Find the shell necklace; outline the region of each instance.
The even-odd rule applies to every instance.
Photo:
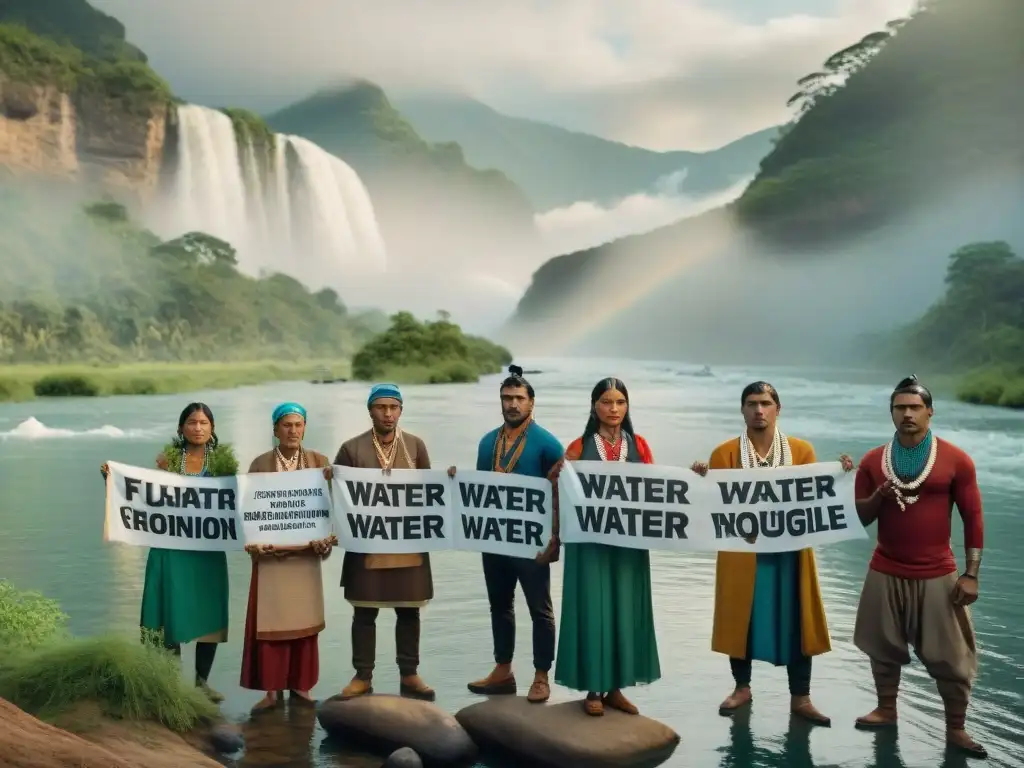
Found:
[[[920,496],[919,490],[931,473],[937,458],[937,441],[933,436],[929,436],[930,442],[928,457],[922,470],[913,481],[905,482],[898,476],[893,464],[893,447],[897,442],[896,436],[883,448],[882,470],[884,478],[891,483],[895,492],[896,500],[902,511],[906,511],[907,506],[914,504],[919,500]]]
[[[277,471],[281,472],[286,471],[293,471],[306,468],[303,454],[301,447],[291,459],[286,458],[281,452],[279,447],[275,447],[275,462],[277,467]]]
[[[598,433],[594,433],[593,438],[595,442],[597,453],[602,461],[609,461],[608,453],[605,447],[605,439]],[[619,442],[617,443],[618,449],[618,454],[614,461],[623,462],[627,462],[628,450],[622,450],[628,446],[623,442],[629,439],[625,433],[620,432]]]
[[[788,466],[792,464],[792,457],[788,439],[780,430],[776,429],[774,433],[770,449],[765,457],[760,457],[745,431],[740,435],[740,456],[742,465],[744,469],[763,468],[777,468],[781,466]]]

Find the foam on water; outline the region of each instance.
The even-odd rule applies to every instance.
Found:
[[[49,427],[34,417],[30,417],[9,431],[0,431],[0,439],[16,439],[35,440],[61,438],[102,437],[121,439],[136,439],[148,437],[150,433],[145,430],[135,429],[125,430],[112,425],[105,425],[95,428],[79,430]]]

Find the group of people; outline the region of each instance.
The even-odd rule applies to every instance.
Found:
[[[515,645],[515,589],[521,585],[531,614],[534,675],[526,699],[539,704],[549,699],[552,666],[554,682],[585,694],[582,704],[587,714],[600,717],[607,708],[638,714],[622,690],[660,679],[648,551],[595,544],[565,544],[560,629],[557,642],[549,566],[561,558],[556,481],[566,459],[654,463],[651,447],[633,428],[627,386],[617,378],[602,379],[592,390],[590,415],[582,434],[565,447],[533,418],[535,390],[515,365],[499,387],[503,424],[480,439],[475,469],[547,478],[555,485],[551,543],[533,559],[483,553],[482,566],[490,608],[495,666],[484,678],[468,683],[469,690],[482,695],[515,694],[519,689],[512,667]],[[895,727],[900,673],[913,649],[935,681],[945,707],[947,744],[976,757],[987,753],[965,730],[965,717],[977,665],[977,650],[969,606],[977,599],[983,535],[981,498],[971,457],[931,432],[932,394],[914,376],[900,382],[890,396],[889,408],[896,431],[891,440],[867,453],[856,468],[856,506],[865,527],[877,521],[877,543],[862,589],[853,643],[869,657],[878,707],[855,722],[859,729]],[[816,725],[831,725],[810,699],[812,658],[832,650],[813,549],[772,554],[719,552],[711,649],[729,657],[735,687],[719,707],[726,716],[750,704],[753,660],[787,667],[792,713]],[[252,567],[240,685],[265,693],[255,709],[274,707],[285,690],[298,702],[309,702],[319,674],[317,635],[325,627],[321,566],[337,542],[333,537],[300,547],[248,546]],[[419,676],[420,609],[434,597],[429,554],[363,554],[345,551],[340,585],[353,608],[351,631],[353,677],[341,694],[352,698],[372,693],[379,609],[394,609],[397,658],[402,695],[433,701],[436,692]],[[196,682],[215,700],[222,699],[207,683],[218,643],[226,641],[228,621],[227,567],[225,554],[152,549],[147,562],[141,621],[144,630],[162,632],[164,645],[178,653],[182,643],[196,642]],[[746,429],[690,468],[698,474],[729,469],[769,469],[817,462],[814,446],[779,430],[780,395],[764,381],[748,384],[739,398]],[[367,403],[372,428],[342,444],[332,464],[377,469],[429,469],[430,460],[424,440],[399,428],[404,396],[395,384],[373,385]],[[217,441],[213,414],[205,404],[192,403],[180,415],[177,438],[157,458],[160,469],[192,476],[226,475],[239,471],[230,447]],[[253,460],[249,472],[277,472],[320,467],[330,477],[328,457],[303,447],[307,413],[298,403],[284,403],[271,414],[276,447]],[[952,505],[963,520],[967,562],[960,572],[950,546]],[[841,455],[843,470],[854,471],[853,459]]]

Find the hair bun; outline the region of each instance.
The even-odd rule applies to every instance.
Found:
[[[522,367],[515,365],[509,365],[508,372],[513,376],[522,377],[524,372]]]

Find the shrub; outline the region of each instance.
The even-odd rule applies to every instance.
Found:
[[[64,633],[68,618],[56,601],[47,598],[38,592],[20,591],[7,581],[0,581],[0,651],[11,652],[17,649],[34,648]],[[0,666],[4,660],[0,655]]]
[[[79,375],[71,375],[53,374],[43,377],[35,382],[33,389],[37,397],[96,397],[99,393],[98,385],[86,377]]]

